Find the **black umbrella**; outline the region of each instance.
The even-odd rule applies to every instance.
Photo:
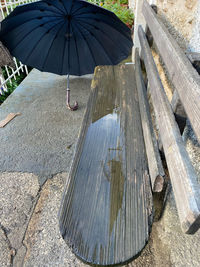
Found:
[[[129,28],[117,18],[115,14],[96,5],[80,0],[44,0],[17,7],[2,23],[0,35],[0,39],[9,50],[11,54],[17,58],[25,64],[43,71],[54,73],[61,75],[68,75],[68,85],[69,85],[69,75],[81,75],[93,73],[95,66],[100,65],[114,65],[119,63],[129,55],[132,45],[131,33]],[[67,104],[70,109],[77,109],[77,102],[74,108],[71,108],[69,102],[69,86],[67,88]]]

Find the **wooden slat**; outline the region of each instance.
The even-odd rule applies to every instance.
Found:
[[[192,64],[195,69],[196,69],[200,76],[200,53],[196,52],[186,52],[186,55]]]
[[[177,90],[175,90],[173,94],[173,95],[171,103],[172,109],[175,115],[176,120],[179,127],[179,129],[181,133],[181,135],[182,135],[186,125],[187,117],[183,106],[180,100]]]
[[[192,234],[200,228],[200,189],[194,169],[190,161],[177,125],[173,113],[172,109],[164,90],[149,46],[142,27],[140,25],[138,34],[141,44],[143,57],[145,64],[149,83],[151,92],[152,100],[158,125],[168,167],[172,184],[177,207],[178,212],[182,228],[185,233]]]
[[[152,47],[153,43],[153,37],[147,24],[146,29],[145,33],[146,31],[146,36],[150,47]],[[151,5],[152,8],[157,15],[157,6],[155,5]]]
[[[154,132],[150,113],[150,109],[147,97],[147,94],[146,89],[142,75],[140,62],[139,53],[138,49],[136,47],[135,56],[135,71],[137,90],[138,94],[140,111],[144,137],[147,156],[148,160],[148,164],[151,180],[152,188],[153,192],[160,192],[163,190],[164,178],[165,175],[162,163],[159,152],[157,141]]]
[[[92,90],[78,144],[77,150],[69,176],[69,182],[65,190],[60,212],[60,229],[63,237],[76,255],[88,263],[103,265],[110,265],[125,262],[136,256],[142,249],[148,240],[151,221],[151,191],[141,123],[133,64],[119,66],[97,67],[92,85]]]
[[[143,9],[143,14],[145,18],[149,28],[152,34],[157,47],[163,60],[165,64],[170,77],[178,93],[187,115],[191,123],[195,133],[200,142],[200,77],[196,70],[193,68],[192,64],[165,27],[162,22],[158,20],[156,14],[146,0],[144,0]]]

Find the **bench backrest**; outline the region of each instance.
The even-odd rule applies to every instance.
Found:
[[[146,71],[153,105],[159,130],[159,132],[165,155],[172,184],[178,212],[182,228],[185,233],[192,234],[198,230],[200,226],[200,187],[197,181],[197,177],[188,155],[178,126],[171,106],[166,95],[155,63],[144,31],[140,25],[138,29],[138,34],[141,46],[141,54],[144,61]],[[200,140],[200,76],[194,68],[191,63],[162,23],[158,19],[156,14],[146,0],[143,5],[143,12],[146,22],[165,65],[168,71],[170,78],[176,89],[176,94],[179,96],[188,118],[191,123],[198,140]],[[139,56],[138,50],[136,50],[135,59],[136,69],[140,69]]]

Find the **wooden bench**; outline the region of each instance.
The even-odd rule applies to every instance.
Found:
[[[147,84],[144,80],[141,68],[139,52],[136,48],[135,59],[135,65],[104,66],[96,68],[91,91],[73,162],[69,176],[69,181],[65,188],[59,216],[61,234],[74,253],[85,262],[100,265],[109,265],[125,263],[137,256],[147,243],[153,219],[159,219],[164,205],[167,184],[158,146],[158,141],[155,134],[152,122],[147,94]],[[151,96],[164,152],[171,180],[182,229],[185,233],[192,234],[200,228],[200,192],[196,175],[186,150],[176,119],[174,112],[177,110],[177,103],[181,101],[188,117],[192,124],[198,138],[200,133],[199,123],[200,113],[200,99],[199,76],[188,59],[183,53],[162,24],[157,18],[156,14],[145,0],[143,10],[149,30],[162,56],[177,91],[176,100],[172,109],[164,90],[144,31],[140,26],[138,32],[142,50],[141,55],[147,74],[149,91]]]
[[[97,67],[92,84],[92,90],[80,135],[73,164],[69,175],[70,181],[66,187],[60,213],[60,227],[62,235],[75,254],[88,263],[103,265],[117,264],[126,262],[137,255],[144,247],[148,240],[152,221],[152,199],[146,154],[142,130],[133,64],[116,66]]]
[[[159,21],[153,8],[145,0],[143,6],[143,13],[152,37],[166,67],[171,80],[174,85],[176,90],[173,97],[171,106],[166,95],[157,70],[144,30],[139,26],[138,34],[141,46],[141,56],[144,62],[148,80],[149,88],[155,113],[160,136],[169,172],[174,194],[181,225],[183,231],[188,234],[193,234],[200,228],[200,187],[197,181],[197,177],[188,155],[177,123],[176,118],[184,116],[183,109],[184,108],[186,114],[191,123],[198,140],[200,140],[200,76],[194,68],[189,60],[169,33],[161,21]],[[140,64],[138,49],[135,54],[136,73],[136,77],[139,95],[143,93],[146,98],[146,91],[141,84],[144,84]],[[179,109],[183,113],[174,114],[178,110],[177,107],[180,101],[183,108]],[[146,144],[147,156],[149,150]],[[146,131],[143,126],[144,136]]]

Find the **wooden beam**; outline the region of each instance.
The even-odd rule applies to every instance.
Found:
[[[150,113],[150,109],[148,101],[147,92],[143,77],[141,68],[141,64],[139,54],[139,50],[140,49],[136,48],[135,55],[135,71],[136,83],[138,95],[140,111],[142,125],[146,151],[148,162],[149,171],[151,180],[151,184],[153,193],[154,217],[154,221],[158,221],[163,213],[166,197],[167,192],[168,184],[165,178],[165,174],[162,163],[158,147],[158,143],[155,136],[151,117]]]
[[[193,67],[191,63],[172,36],[171,36],[166,28],[161,21],[159,21],[155,13],[151,7],[146,0],[144,0],[143,9],[143,14],[145,18],[152,35],[162,58],[165,64],[172,81],[178,93],[185,110],[186,114],[190,121],[194,131],[199,141],[200,141],[200,81],[200,77],[196,70]]]
[[[188,234],[194,234],[200,227],[200,188],[197,182],[197,177],[186,150],[170,104],[166,95],[162,84],[149,46],[144,31],[140,25],[138,32],[142,50],[143,57],[145,64],[154,108],[157,122],[159,127],[160,134],[169,171],[174,193],[177,208],[181,224],[182,230]]]
[[[146,36],[150,47],[152,47],[153,43],[153,37],[149,28],[147,24],[146,29],[145,33],[146,31]],[[157,6],[155,5],[151,5],[152,8],[157,15]]]
[[[186,55],[192,64],[195,69],[196,69],[199,74],[200,74],[200,53],[196,52],[186,52]]]
[[[147,97],[147,94],[146,89],[142,75],[140,60],[138,48],[136,48],[135,55],[135,71],[137,90],[138,94],[140,111],[143,131],[148,162],[148,164],[151,180],[152,188],[153,192],[161,192],[163,188],[164,181],[164,177],[165,175],[160,156],[156,138],[154,132],[150,113],[150,109]]]
[[[171,103],[172,109],[175,115],[175,118],[179,127],[181,134],[182,135],[186,125],[187,116],[185,112],[184,108],[182,104],[179,96],[177,90],[175,90],[173,94],[172,100]]]

